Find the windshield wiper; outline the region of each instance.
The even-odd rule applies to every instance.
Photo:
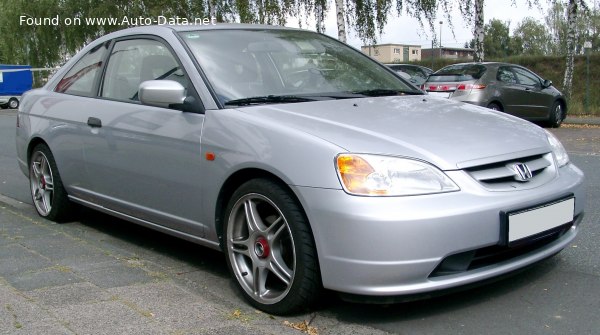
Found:
[[[280,96],[272,95],[266,96],[260,96],[244,98],[231,100],[224,103],[224,105],[229,105],[244,106],[254,104],[281,103],[291,103],[302,102],[315,101],[316,99],[305,97],[289,95],[278,95]]]
[[[388,89],[370,89],[368,90],[352,91],[351,93],[355,94],[359,94],[365,96],[373,97],[386,96],[409,95],[418,95],[423,94],[422,92],[418,91],[396,90]]]

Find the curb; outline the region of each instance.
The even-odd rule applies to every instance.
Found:
[[[22,210],[26,209],[30,209],[32,205],[25,203],[7,196],[0,194],[0,204],[4,204],[13,208]]]
[[[585,124],[596,125],[600,125],[600,117],[581,117],[583,118],[575,117],[567,117],[564,121],[564,123],[571,124]]]

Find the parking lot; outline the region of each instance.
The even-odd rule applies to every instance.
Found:
[[[597,313],[600,308],[600,253],[599,238],[600,168],[600,126],[568,124],[553,130],[567,148],[572,161],[586,173],[588,194],[586,213],[578,238],[560,254],[510,278],[471,290],[442,297],[395,305],[370,305],[341,302],[334,294],[326,294],[313,312],[287,317],[273,317],[250,308],[237,292],[221,254],[93,211],[83,210],[76,222],[58,225],[39,218],[30,204],[27,180],[17,168],[14,145],[15,112],[2,110],[0,117],[0,334],[298,334],[302,332],[313,334],[525,334],[597,334],[600,324]]]

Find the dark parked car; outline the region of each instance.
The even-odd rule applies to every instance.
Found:
[[[503,63],[464,63],[447,66],[432,74],[421,88],[427,91],[431,95],[436,95],[477,105],[500,111],[520,117],[530,121],[541,122],[552,127],[559,127],[567,114],[567,106],[565,98],[560,91],[553,86],[551,81],[542,78],[531,71],[519,65]]]
[[[427,80],[428,76],[434,72],[432,69],[425,67],[417,65],[411,64],[384,64],[402,76],[403,78],[408,80],[412,83],[417,86],[421,85]]]

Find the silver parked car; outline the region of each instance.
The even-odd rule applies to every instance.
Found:
[[[457,288],[513,272],[558,253],[576,237],[585,201],[582,172],[571,163],[561,143],[549,132],[513,116],[456,101],[431,98],[368,57],[330,37],[302,30],[254,25],[221,25],[213,26],[145,26],[112,33],[93,42],[70,60],[44,87],[25,94],[17,118],[18,165],[29,178],[33,201],[40,216],[63,222],[77,203],[223,252],[241,293],[253,305],[269,313],[284,314],[309,306],[323,288],[340,292],[343,297],[387,300]]]
[[[562,93],[553,86],[551,81],[543,79],[526,68],[515,64],[487,62],[485,63],[466,63],[450,65],[439,70],[430,76],[421,88],[431,94],[490,108],[536,122],[540,122],[551,127],[559,127],[567,114],[567,107],[566,100]]]

